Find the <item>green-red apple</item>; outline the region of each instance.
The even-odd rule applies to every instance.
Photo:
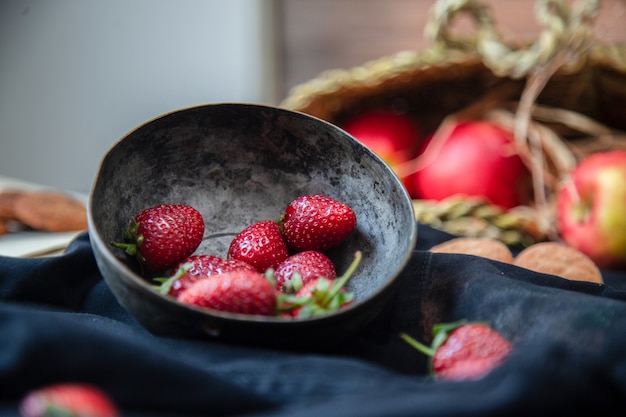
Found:
[[[560,235],[565,242],[589,256],[600,268],[613,269],[626,269],[626,151],[612,150],[593,154],[582,160],[572,172],[569,178],[557,192],[557,223]]]

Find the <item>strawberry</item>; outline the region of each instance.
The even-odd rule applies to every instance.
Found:
[[[238,233],[231,242],[228,250],[227,257],[231,259],[236,259],[247,263],[255,267],[259,273],[263,273],[269,268],[274,268],[289,256],[289,251],[277,222],[272,220],[263,220],[248,226]]]
[[[20,403],[19,409],[21,417],[50,417],[55,416],[78,417],[117,417],[119,413],[118,409],[106,393],[94,386],[81,383],[61,383],[43,387],[28,393]]]
[[[124,243],[112,242],[113,247],[124,249],[130,256],[135,256],[143,270],[149,272],[160,272],[168,270],[192,254],[198,247],[202,240],[204,232],[204,221],[202,215],[194,208],[188,205],[172,204],[162,204],[145,209],[131,219],[129,227],[123,231]]]
[[[187,258],[178,265],[169,277],[161,278],[155,278],[154,280],[161,283],[158,287],[159,291],[163,294],[169,295],[175,298],[183,291],[196,281],[226,272],[241,269],[252,271],[256,271],[256,268],[242,261],[234,259],[230,259],[208,254],[201,255],[193,255]]]
[[[275,315],[277,302],[275,286],[263,275],[256,271],[239,269],[234,271],[226,272],[214,276],[210,279],[201,280],[197,281],[179,294],[178,301],[190,305],[227,312],[268,316]]]
[[[310,281],[305,285],[293,296],[286,295],[278,299],[279,309],[283,317],[304,318],[318,317],[329,313],[334,312],[351,304],[353,299],[353,294],[346,291],[344,287],[355,271],[361,261],[362,255],[360,251],[356,251],[354,260],[343,275],[333,280],[323,277],[318,277]]]
[[[342,243],[354,229],[356,225],[356,216],[353,210],[346,204],[325,195],[317,194],[301,196],[292,201],[278,220],[288,245],[294,252],[312,250],[323,252]]]
[[[337,275],[334,264],[325,254],[315,251],[304,251],[292,255],[280,263],[276,268],[274,274],[274,278],[278,289],[283,292],[288,293],[294,293],[301,289],[303,285],[319,277],[324,277],[330,279],[335,279]]]
[[[404,340],[415,348],[431,357],[430,368],[433,375],[442,380],[457,381],[478,379],[484,376],[502,363],[513,350],[513,345],[487,324],[478,322],[467,322],[463,320],[455,323],[441,324],[434,326],[433,331],[434,339],[430,347],[424,345],[406,334],[400,335]]]

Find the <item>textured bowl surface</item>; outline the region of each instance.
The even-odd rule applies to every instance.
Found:
[[[90,237],[98,265],[105,280],[119,301],[142,325],[155,334],[188,337],[208,337],[237,342],[284,347],[322,345],[354,333],[372,320],[388,300],[397,277],[409,260],[416,241],[417,228],[409,196],[389,167],[371,152],[336,126],[310,116],[273,107],[250,104],[223,103],[206,105],[174,111],[143,124],[120,140],[104,156],[91,192],[88,213]],[[180,203],[192,205],[200,211],[205,221],[205,238],[196,252],[224,256],[234,235],[248,225],[263,219],[277,219],[291,200],[301,195],[322,193],[344,202],[352,207],[357,217],[357,228],[344,244],[328,253],[340,274],[346,270],[357,249],[363,252],[363,260],[346,287],[355,293],[355,303],[337,312],[315,319],[293,320],[232,314],[189,307],[155,292],[151,280],[141,276],[134,261],[109,243],[122,240],[121,233],[132,217],[145,208],[162,203]]]

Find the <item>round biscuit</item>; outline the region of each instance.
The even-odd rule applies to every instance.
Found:
[[[12,190],[8,189],[0,192],[0,218],[7,219],[15,219],[15,211],[14,207],[16,199],[24,193],[23,191],[19,190]]]
[[[11,220],[11,219],[0,218],[0,235],[2,235],[6,234],[10,232],[9,224]]]
[[[444,253],[469,254],[507,263],[513,263],[513,256],[509,248],[502,242],[495,239],[483,237],[457,237],[439,244],[430,249],[431,252]]]
[[[15,216],[17,220],[34,229],[43,231],[58,232],[81,230],[87,229],[86,207],[81,202],[63,193],[52,191],[36,191],[22,194],[15,200],[14,204]]]
[[[549,274],[572,280],[593,282],[602,284],[603,280],[600,269],[588,256],[576,249],[568,245],[557,242],[541,242],[532,245],[521,251],[514,259],[514,265],[542,273]]]

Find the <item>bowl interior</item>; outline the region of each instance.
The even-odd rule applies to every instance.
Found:
[[[391,169],[370,151],[336,126],[307,115],[267,106],[227,103],[194,107],[173,112],[150,121],[134,130],[112,147],[104,157],[91,193],[88,217],[98,263],[108,283],[122,280],[150,290],[151,281],[140,276],[134,262],[108,243],[121,240],[121,232],[132,216],[148,206],[164,203],[182,203],[192,205],[200,211],[205,221],[205,238],[196,252],[224,256],[234,235],[248,225],[263,219],[277,219],[290,201],[303,194],[322,193],[349,204],[357,215],[357,229],[342,246],[328,252],[340,275],[348,267],[356,250],[362,250],[363,258],[357,271],[347,285],[355,294],[355,305],[363,302],[390,285],[408,261],[416,240],[416,228],[410,198]],[[118,290],[117,294],[125,306],[132,307]]]

